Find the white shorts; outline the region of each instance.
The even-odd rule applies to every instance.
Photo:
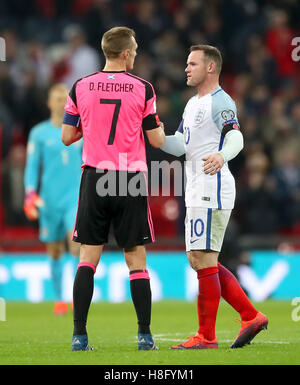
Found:
[[[221,251],[224,236],[232,210],[228,209],[217,209],[194,207],[186,207],[185,230],[186,251],[197,250],[206,250]]]

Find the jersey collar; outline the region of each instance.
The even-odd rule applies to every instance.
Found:
[[[211,93],[210,95],[213,96],[217,93],[221,91],[222,90],[221,86],[217,86],[219,87],[212,92]]]
[[[126,71],[125,70],[117,71],[106,71],[103,70],[99,72],[106,73],[125,73]]]

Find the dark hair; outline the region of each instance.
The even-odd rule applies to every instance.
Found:
[[[198,44],[200,45],[194,45],[190,47],[190,52],[199,50],[204,52],[205,57],[209,60],[212,60],[215,64],[217,73],[220,74],[222,67],[222,57],[221,53],[218,48],[215,47],[210,45],[204,45]]]

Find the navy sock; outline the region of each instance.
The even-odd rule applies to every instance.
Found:
[[[80,335],[87,334],[86,325],[88,313],[93,294],[94,284],[94,272],[95,270],[91,267],[85,265],[81,267],[79,263],[77,272],[75,277],[73,289],[73,303],[74,307],[73,314],[74,326],[74,330],[73,335]]]
[[[137,316],[138,322],[138,332],[144,334],[150,334],[151,311],[152,299],[151,294],[150,281],[149,276],[147,270],[136,270],[130,272],[130,287],[132,300],[134,305]]]

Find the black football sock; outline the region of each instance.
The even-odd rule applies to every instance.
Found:
[[[130,287],[132,300],[134,305],[137,316],[138,322],[138,332],[144,334],[150,334],[151,310],[152,299],[151,296],[150,280],[149,275],[147,270],[135,270],[130,272]]]
[[[79,263],[73,286],[73,305],[74,307],[73,312],[74,328],[73,335],[82,335],[87,334],[86,327],[87,318],[89,309],[93,294],[94,284],[94,276],[95,268],[93,265],[85,263]]]

